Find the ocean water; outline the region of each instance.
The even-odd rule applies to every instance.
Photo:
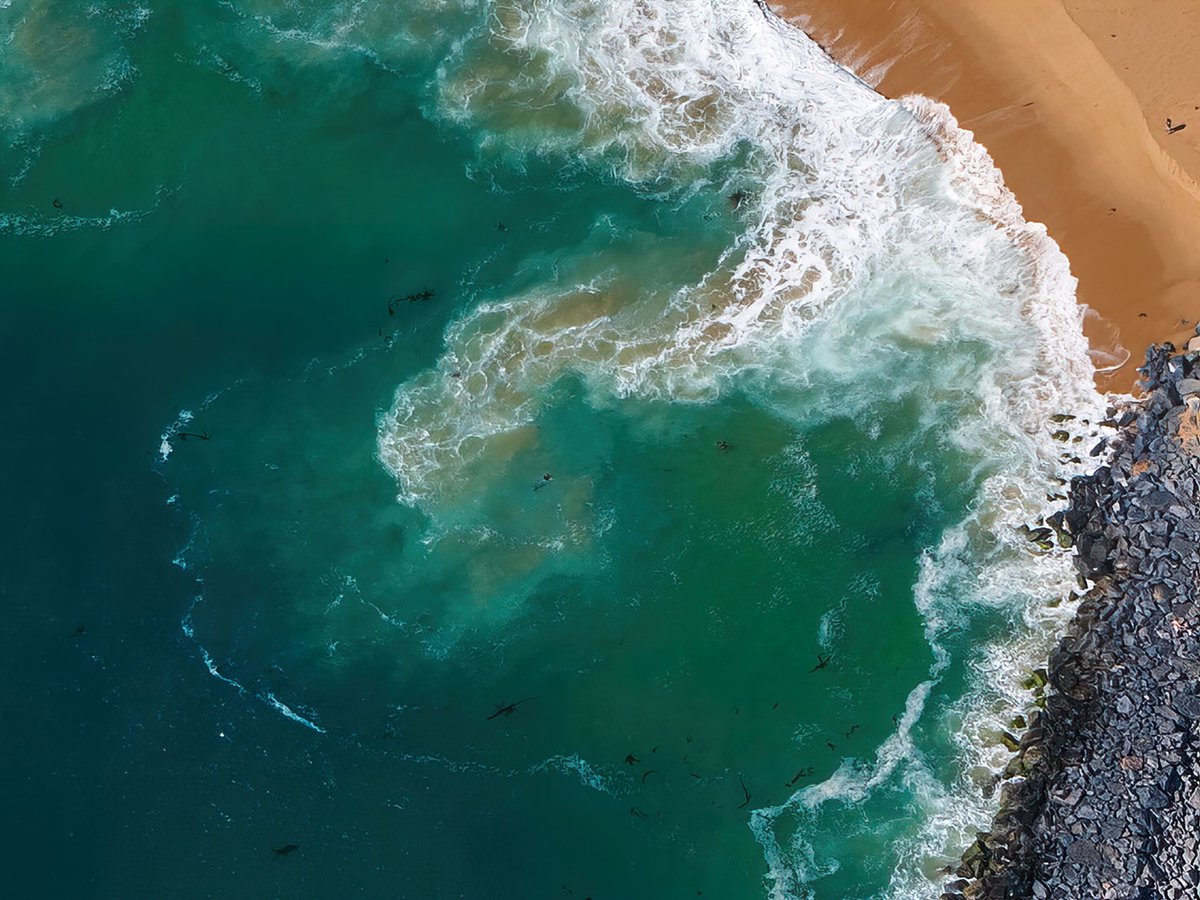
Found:
[[[1087,452],[1103,415],[1067,262],[1040,226],[1027,223],[984,151],[936,103],[885,100],[751,0],[499,0],[169,3],[0,1],[0,363],[6,383],[3,488],[8,514],[0,568],[10,809],[11,896],[392,896],[418,898],[937,897],[943,872],[989,821],[1012,719],[1037,702],[1027,680],[1073,603],[1074,574],[1064,551],[1032,545],[1018,529],[1060,505],[1063,480],[1096,464]]]

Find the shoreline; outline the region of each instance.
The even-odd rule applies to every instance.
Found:
[[[1064,546],[1073,546],[1076,570],[1090,588],[1036,683],[1050,688],[1030,715],[1002,782],[1000,808],[991,826],[967,849],[942,898],[969,900],[985,897],[1191,897],[1200,885],[1200,756],[1196,753],[1200,727],[1200,612],[1195,585],[1200,578],[1200,560],[1195,551],[1200,522],[1196,483],[1200,475],[1200,352],[1176,356],[1173,344],[1152,346],[1146,354],[1144,399],[1112,411],[1120,430],[1109,446],[1108,464],[1071,482],[1069,508],[1044,520]]]
[[[1079,285],[1076,300],[1090,309],[1084,326],[1100,370],[1129,354],[1129,361],[1113,372],[1097,374],[1100,389],[1129,392],[1134,386],[1141,348],[1164,338],[1185,344],[1200,313],[1200,111],[1192,111],[1191,128],[1169,135],[1156,123],[1161,112],[1186,125],[1189,115],[1181,101],[1195,84],[1195,106],[1200,107],[1200,61],[1182,58],[1170,36],[1183,31],[1200,36],[1200,14],[1181,13],[1183,0],[1017,0],[1003,4],[974,0],[952,5],[929,0],[775,0],[772,11],[806,31],[839,63],[849,68],[889,98],[919,93],[942,102],[989,152],[1030,221],[1042,222],[1067,256]],[[1106,45],[1097,43],[1105,28],[1117,36]],[[1138,27],[1125,27],[1135,13]]]
[[[1200,687],[1200,610],[1196,586],[1200,575],[1200,352],[1196,352],[1200,303],[1200,60],[1179,59],[1179,47],[1200,45],[1200,11],[1175,0],[1013,0],[1005,5],[973,0],[951,5],[929,0],[778,0],[773,10],[808,33],[831,57],[891,99],[918,94],[940,101],[989,153],[1029,222],[1042,222],[1070,262],[1101,391],[1135,393],[1139,398],[1111,396],[1105,424],[1117,430],[1090,450],[1106,464],[1071,482],[1067,509],[1040,518],[1029,537],[1071,548],[1083,598],[1044,664],[1027,679],[1034,705],[1012,721],[1002,743],[1015,752],[996,781],[1000,809],[948,873],[942,900],[979,900],[984,897],[1185,897],[1200,891]],[[1103,355],[1123,350],[1128,361],[1107,373]]]

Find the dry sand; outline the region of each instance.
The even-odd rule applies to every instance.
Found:
[[[1088,317],[1087,330],[1099,361],[1119,343],[1132,353],[1131,363],[1101,381],[1102,388],[1130,389],[1147,343],[1168,339],[1183,344],[1200,318],[1200,3],[1195,0],[771,0],[774,11],[800,25],[835,57],[890,97],[919,93],[946,102],[960,122],[988,149],[1031,221],[1043,222],[1066,253],[1079,283],[1078,299],[1099,315]],[[1171,135],[1165,130],[1166,117],[1189,126]]]

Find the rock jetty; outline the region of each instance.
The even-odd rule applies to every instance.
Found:
[[[1120,430],[1104,449],[1110,463],[1071,483],[1069,508],[1046,521],[1075,545],[1075,564],[1087,591],[1069,628],[1049,660],[1044,708],[1030,715],[1001,790],[1001,808],[990,833],[979,834],[946,889],[945,900],[988,898],[1070,898],[1074,900],[1171,900],[1200,896],[1200,585],[1200,352],[1178,356],[1170,344],[1151,347],[1143,369],[1145,397],[1125,410],[1110,410]]]

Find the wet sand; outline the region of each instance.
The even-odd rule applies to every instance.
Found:
[[[1095,312],[1085,325],[1099,365],[1107,364],[1122,344],[1133,355],[1123,368],[1098,380],[1104,389],[1129,390],[1148,343],[1168,339],[1184,343],[1200,317],[1200,52],[1200,6],[1193,0],[826,0],[772,0],[773,10],[804,28],[835,57],[890,97],[919,93],[947,103],[957,118],[990,152],[1030,220],[1044,223],[1068,256],[1079,283],[1078,300]],[[1165,118],[1189,127],[1168,135]]]

